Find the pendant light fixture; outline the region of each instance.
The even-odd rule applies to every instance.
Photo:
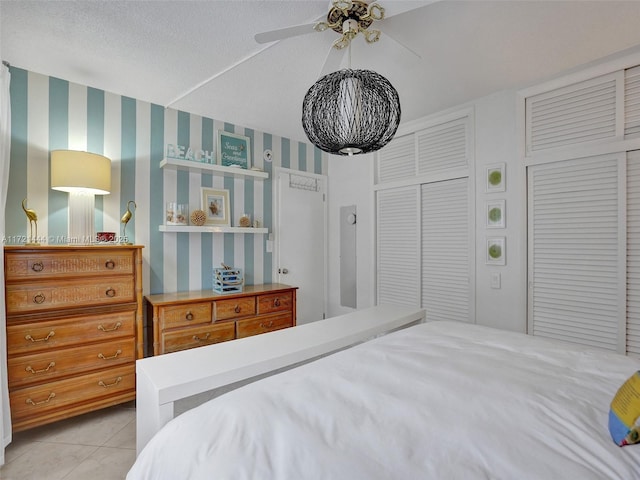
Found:
[[[339,155],[350,155],[373,152],[385,146],[395,135],[400,121],[401,111],[398,93],[389,81],[383,76],[371,70],[351,70],[351,42],[362,29],[361,20],[350,16],[344,20],[342,27],[342,37],[332,45],[337,49],[348,47],[349,68],[328,74],[319,79],[307,92],[303,101],[302,112],[302,120],[303,128],[309,140],[320,149],[329,153]],[[380,31],[366,31],[365,39],[370,43],[375,43],[378,39]],[[384,17],[384,10],[381,9],[380,18]]]
[[[317,81],[308,91],[304,98],[302,110],[302,122],[304,130],[309,140],[320,149],[329,153],[339,155],[350,155],[373,152],[385,146],[395,135],[400,121],[401,111],[398,93],[388,80],[378,73],[368,70],[353,70],[349,68],[326,75]]]

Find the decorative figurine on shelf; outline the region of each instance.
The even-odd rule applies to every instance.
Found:
[[[197,209],[192,211],[190,218],[192,224],[198,226],[203,226],[206,222],[206,214],[203,210]]]
[[[130,209],[130,204],[133,204],[134,210],[138,208],[136,204],[133,200],[127,202],[127,207],[126,211],[121,218],[122,228],[122,234],[120,243],[128,245],[132,245],[132,242],[128,242],[126,235],[126,226],[132,216],[132,213]]]
[[[41,245],[37,241],[38,234],[37,231],[37,222],[38,218],[36,213],[34,210],[26,208],[25,203],[28,200],[25,197],[22,202],[22,208],[26,215],[29,221],[30,225],[30,234],[29,241],[24,244],[33,246],[36,245]],[[35,226],[35,238],[34,235],[34,224]]]

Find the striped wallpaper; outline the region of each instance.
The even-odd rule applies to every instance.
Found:
[[[190,209],[200,208],[200,187],[210,187],[230,190],[232,225],[246,212],[273,231],[272,179],[240,179],[190,172],[159,169],[167,144],[176,144],[209,151],[216,151],[216,130],[222,130],[251,137],[252,163],[270,173],[278,166],[326,175],[326,155],[309,143],[303,143],[126,97],[17,68],[11,67],[11,93],[12,127],[10,179],[6,211],[6,244],[21,244],[29,233],[27,219],[20,206],[22,199],[28,197],[28,206],[38,213],[38,236],[51,244],[64,243],[67,232],[67,194],[49,189],[49,151],[57,149],[83,150],[105,155],[112,160],[112,187],[110,196],[96,197],[96,231],[120,231],[120,217],[125,212],[127,200],[135,200],[137,207],[126,231],[128,237],[137,244],[144,245],[143,288],[145,294],[212,288],[212,269],[222,262],[244,270],[246,284],[270,283],[272,279],[272,254],[266,251],[266,236],[249,234],[161,233],[158,228],[164,221],[165,202],[189,203]],[[273,150],[273,162],[263,162],[264,149]]]

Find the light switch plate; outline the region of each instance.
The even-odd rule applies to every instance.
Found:
[[[501,287],[501,274],[499,273],[492,273],[491,276],[491,288],[496,289],[500,289]]]

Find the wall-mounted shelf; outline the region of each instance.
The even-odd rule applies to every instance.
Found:
[[[234,177],[239,178],[250,178],[265,179],[269,178],[269,173],[262,171],[250,170],[234,167],[210,164],[171,158],[167,158],[160,161],[160,168],[191,171],[194,172],[214,174]]]
[[[179,232],[196,233],[229,233],[252,234],[268,234],[268,228],[237,227],[215,226],[211,225],[207,226],[195,226],[165,225],[160,225],[158,231],[168,233],[172,232],[175,233]]]

